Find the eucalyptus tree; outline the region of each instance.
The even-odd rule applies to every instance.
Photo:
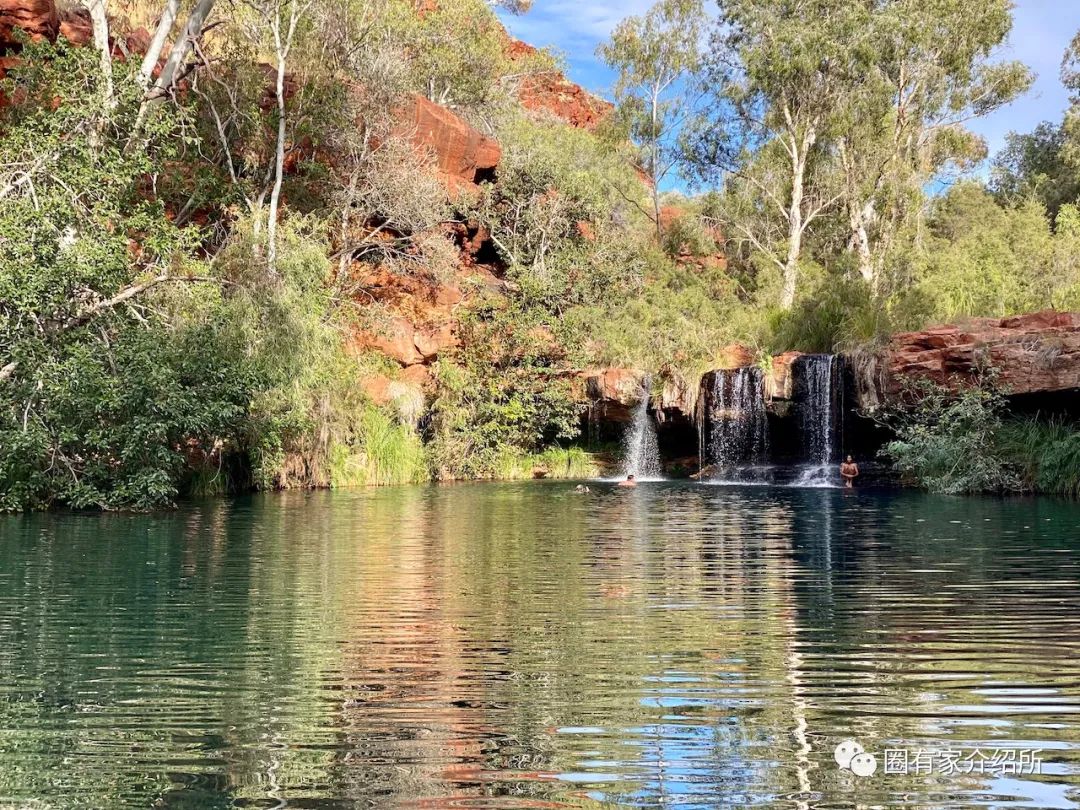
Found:
[[[779,304],[784,310],[791,307],[796,297],[800,264],[808,231],[843,198],[836,184],[836,162],[832,149],[854,91],[861,81],[866,53],[865,32],[870,10],[849,0],[719,0],[720,17],[703,79],[711,97],[707,112],[687,133],[686,140],[691,159],[702,178],[724,177],[730,195],[740,201],[726,225],[757,254],[781,273]]]
[[[1072,39],[1063,58],[1060,75],[1062,81],[1069,93],[1070,106],[1066,113],[1062,127],[1063,141],[1061,154],[1063,161],[1075,175],[1080,175],[1080,31]]]
[[[1056,223],[1061,206],[1080,201],[1080,34],[1076,35],[1065,52],[1061,67],[1061,80],[1070,94],[1070,105],[1061,122],[1042,121],[1031,133],[1009,133],[1005,148],[995,157],[992,174],[992,188],[1001,200],[1011,202],[1033,197],[1041,201],[1051,222]]]
[[[1007,204],[1031,198],[1037,199],[1044,205],[1046,216],[1054,224],[1062,206],[1080,200],[1080,172],[1066,160],[1069,150],[1070,141],[1064,123],[1043,121],[1030,133],[1009,132],[1005,146],[994,158],[991,174],[991,187],[1000,202]]]
[[[995,61],[995,50],[1004,42],[1012,26],[1012,0],[887,0],[874,4],[860,39],[859,82],[853,83],[841,109],[845,119],[834,145],[843,177],[842,189],[847,232],[846,242],[860,274],[875,293],[879,291],[886,257],[902,226],[921,211],[925,199],[924,186],[950,169],[967,170],[987,155],[984,142],[964,125],[1009,103],[1030,86],[1033,75],[1020,61]]]
[[[608,66],[619,73],[613,88],[619,115],[629,130],[631,137],[641,150],[640,169],[651,183],[653,216],[658,237],[663,237],[660,209],[661,183],[674,167],[680,155],[676,137],[693,109],[695,86],[691,79],[700,69],[702,59],[701,44],[706,18],[702,0],[660,0],[644,16],[626,18],[615,28],[610,41],[601,45],[597,51]]]

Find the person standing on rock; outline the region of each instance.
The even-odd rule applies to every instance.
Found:
[[[846,488],[853,488],[854,479],[860,475],[859,469],[852,456],[847,454],[845,461],[841,464],[840,473]]]

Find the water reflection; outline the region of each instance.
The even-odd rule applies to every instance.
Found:
[[[1080,776],[1080,507],[1047,500],[938,499],[919,495],[662,484],[576,495],[566,483],[532,483],[305,494],[210,502],[165,515],[84,517],[41,515],[0,519],[0,803],[36,799],[58,807],[330,807],[869,806],[1075,807]],[[851,736],[878,753],[887,748],[1042,748],[1042,775],[878,774],[864,781],[835,767],[832,747]]]

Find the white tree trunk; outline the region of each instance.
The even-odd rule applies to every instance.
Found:
[[[215,4],[215,0],[199,0],[189,16],[182,33],[171,49],[169,57],[164,65],[154,86],[155,91],[171,91],[179,70],[185,61],[194,41],[200,36],[206,21]]]
[[[276,85],[278,120],[274,170],[274,182],[270,197],[267,227],[267,239],[268,245],[267,262],[271,274],[276,273],[277,248],[276,237],[280,198],[283,181],[286,134],[286,109],[285,84],[287,59],[292,46],[298,20],[303,11],[298,4],[298,0],[290,0],[288,27],[283,38],[281,27],[281,4],[278,4],[271,22],[277,60]]]
[[[868,202],[865,206],[861,207],[853,201],[849,206],[849,248],[856,254],[858,270],[862,278],[873,287],[876,283],[876,270],[866,221],[873,215],[873,207],[872,202]]]
[[[106,111],[110,111],[115,108],[116,104],[112,73],[112,65],[111,50],[109,40],[109,30],[106,6],[106,0],[89,0],[88,7],[91,19],[95,46],[98,50],[103,82],[102,91],[103,104]]]
[[[276,236],[279,205],[283,179],[286,131],[285,102],[285,54],[279,49],[276,86],[278,113],[277,138],[275,155],[274,182],[270,197],[267,230],[268,249],[267,258],[271,272],[276,272],[276,261],[277,257]]]
[[[660,192],[659,186],[660,178],[660,135],[658,131],[659,125],[659,87],[654,86],[652,95],[651,116],[651,129],[650,133],[651,143],[651,170],[653,209],[658,243],[662,242],[663,236],[663,231],[661,219]]]
[[[150,80],[179,12],[180,0],[168,0],[159,19],[155,32],[140,68],[137,78],[138,86],[144,90],[149,86]]]
[[[161,102],[172,89],[179,69],[185,61],[193,42],[200,36],[206,21],[214,6],[216,0],[197,0],[197,3],[189,15],[181,35],[173,45],[170,54],[157,79],[145,94],[139,110],[127,148],[129,151],[144,148],[146,140],[143,136],[143,127],[152,108]],[[152,73],[153,66],[149,68]]]
[[[788,311],[793,305],[796,293],[804,226],[803,217],[803,205],[806,163],[805,153],[796,151],[792,166],[792,186],[788,217],[788,248],[783,270],[783,283],[781,299],[781,308]]]

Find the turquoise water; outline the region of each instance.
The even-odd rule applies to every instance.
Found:
[[[205,502],[154,515],[0,517],[0,806],[73,808],[360,807],[478,808],[595,807],[1075,807],[1080,800],[1080,506],[1049,500],[946,499],[916,494],[650,484],[628,491],[601,484],[578,496],[567,483],[530,482],[283,495]],[[878,772],[862,778],[836,766],[833,748],[850,737],[877,756]],[[909,752],[909,772],[885,772],[885,750]],[[917,757],[934,763],[933,772],[914,771]],[[945,765],[970,760],[968,773]]]

